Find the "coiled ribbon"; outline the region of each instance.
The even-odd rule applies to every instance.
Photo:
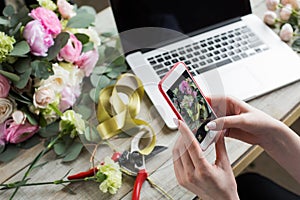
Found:
[[[97,127],[97,130],[103,140],[107,140],[121,133],[131,129],[135,127],[141,126],[145,126],[149,128],[150,140],[147,146],[139,150],[141,154],[147,155],[152,152],[156,142],[156,136],[153,129],[149,123],[143,120],[136,118],[140,111],[141,105],[141,101],[144,95],[144,89],[141,80],[132,74],[127,73],[119,76],[115,85],[109,86],[101,90],[99,97],[98,105],[97,110],[97,117],[99,124]],[[120,92],[128,97],[128,104],[124,103],[120,96]]]

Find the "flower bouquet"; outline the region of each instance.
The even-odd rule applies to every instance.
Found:
[[[17,12],[9,5],[3,10],[3,14],[0,18],[0,162],[8,162],[17,156],[19,150],[29,148],[45,140],[45,148],[33,159],[21,180],[13,183],[1,184],[3,190],[15,188],[12,199],[20,187],[50,184],[62,184],[66,183],[91,180],[101,183],[99,187],[103,192],[115,193],[120,186],[122,177],[119,165],[110,158],[105,158],[104,162],[87,171],[72,175],[66,180],[67,174],[62,179],[43,183],[28,183],[30,171],[36,167],[40,158],[52,149],[63,162],[71,161],[77,158],[83,148],[85,136],[89,129],[87,120],[89,111],[85,106],[86,101],[81,105],[75,102],[88,98],[95,106],[97,102],[100,90],[108,85],[112,84],[119,75],[127,70],[124,58],[117,49],[120,44],[116,41],[114,46],[110,44],[117,40],[109,33],[104,33],[99,36],[94,27],[96,13],[93,8],[86,6],[78,7],[71,4],[66,0],[58,0],[54,2],[50,0],[38,0],[39,5],[31,5],[31,11],[25,7]],[[92,88],[85,87],[92,84]]]
[[[0,18],[0,140],[0,161],[9,161],[17,155],[16,149],[29,147],[41,141],[37,135],[48,138],[48,142],[59,134],[60,137],[54,146],[55,152],[66,161],[74,160],[79,154],[83,146],[77,139],[77,135],[84,131],[84,123],[79,114],[70,109],[74,104],[81,92],[81,85],[84,78],[90,76],[99,58],[98,49],[101,41],[93,27],[96,11],[92,8],[87,6],[78,8],[64,0],[58,0],[56,4],[50,0],[39,0],[39,5],[33,5],[30,12],[25,6],[17,13],[12,6],[8,6],[3,10],[3,14]]]
[[[292,47],[295,51],[300,52],[299,23],[300,12],[299,11],[299,4],[297,0],[266,0],[267,11],[265,12],[264,17],[263,19],[266,24],[278,30],[279,30],[278,33],[281,39],[282,40],[286,42],[290,42]]]

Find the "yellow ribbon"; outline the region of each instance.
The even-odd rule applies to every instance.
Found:
[[[155,146],[156,141],[156,137],[153,129],[150,124],[143,120],[135,118],[140,111],[141,101],[144,94],[144,89],[141,80],[132,74],[127,73],[119,76],[115,85],[106,87],[100,91],[97,112],[97,117],[99,124],[97,127],[97,130],[103,140],[107,140],[119,134],[135,127],[144,125],[149,128],[151,136],[149,144],[144,148],[140,149],[140,153],[146,155],[150,153]],[[125,104],[119,94],[121,93],[126,95],[129,103]]]

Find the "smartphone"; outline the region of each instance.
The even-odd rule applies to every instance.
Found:
[[[206,125],[208,123],[212,120],[216,119],[216,116],[196,82],[185,64],[181,62],[175,64],[172,68],[159,83],[158,86],[160,91],[178,118],[186,123],[193,133],[198,141],[202,150],[205,151],[214,141],[218,133],[217,131],[212,131],[207,128]]]

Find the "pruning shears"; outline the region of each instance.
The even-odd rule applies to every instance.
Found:
[[[142,131],[134,136],[131,142],[131,146],[130,151],[125,150],[120,156],[117,161],[118,161],[123,171],[128,174],[132,176],[136,176],[136,177],[133,190],[132,199],[133,200],[139,200],[140,194],[141,189],[144,182],[148,177],[148,172],[147,174],[146,168],[145,161],[163,151],[167,149],[167,147],[165,146],[158,146],[160,145],[155,146],[153,150],[150,154],[146,155],[144,155],[140,153],[139,144],[141,140],[145,134],[146,133]]]

